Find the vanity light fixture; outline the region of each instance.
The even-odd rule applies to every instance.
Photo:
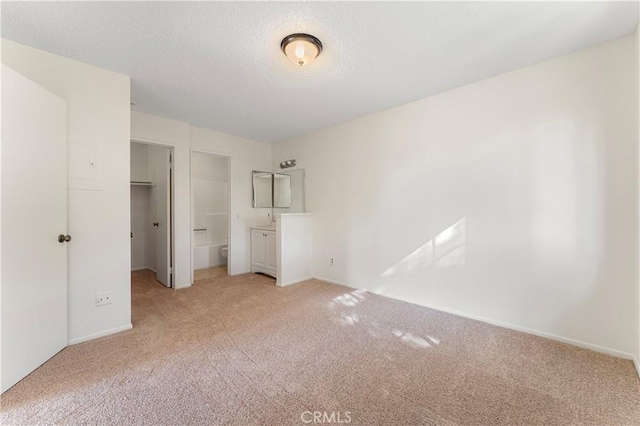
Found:
[[[296,166],[296,160],[294,159],[290,159],[292,160],[287,160],[280,163],[280,168],[283,169],[292,167]]]
[[[312,62],[323,51],[323,46],[320,40],[314,36],[302,33],[290,34],[281,41],[281,48],[285,55],[296,65],[303,66]]]

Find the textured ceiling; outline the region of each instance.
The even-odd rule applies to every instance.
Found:
[[[134,109],[257,140],[273,142],[392,107],[632,33],[638,22],[638,2],[570,2],[566,3],[480,2],[401,2],[259,2],[235,3],[149,2],[2,2],[2,37],[131,76]],[[284,36],[296,32],[309,32],[322,40],[325,50],[313,64],[302,68],[295,67],[280,51],[279,43]]]

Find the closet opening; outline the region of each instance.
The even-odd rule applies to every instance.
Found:
[[[172,169],[173,149],[168,147],[131,141],[131,189],[130,193],[131,209],[131,272],[143,275],[150,280],[169,288],[174,287],[173,266],[173,177]]]
[[[231,192],[230,183],[230,157],[193,149],[191,157],[192,221],[192,248],[193,282],[197,282],[227,276],[230,270],[231,258],[231,249],[229,245]]]

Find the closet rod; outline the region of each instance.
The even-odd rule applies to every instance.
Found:
[[[151,183],[153,182],[134,181],[131,181],[130,184],[136,186],[148,186],[152,187],[155,186]]]

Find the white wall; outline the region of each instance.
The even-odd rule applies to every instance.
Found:
[[[131,143],[130,152],[130,161],[131,165],[130,170],[130,180],[138,182],[149,182],[148,145],[137,143]]]
[[[294,214],[280,214],[276,216],[276,243],[277,285],[281,287],[301,282],[309,279],[313,277],[313,214],[307,213],[296,213]]]
[[[138,112],[131,112],[131,140],[164,144],[174,147],[174,167],[175,197],[174,210],[176,252],[174,265],[177,288],[189,286],[191,282],[191,217],[190,156],[192,148],[230,156],[231,178],[230,188],[232,192],[231,239],[230,243],[233,259],[229,272],[232,276],[250,271],[249,230],[252,225],[268,223],[270,209],[252,209],[251,170],[268,170],[271,165],[271,145],[237,137],[214,131],[192,127],[187,123]]]
[[[228,182],[228,157],[218,156],[218,155],[195,152],[192,159],[192,175],[194,180],[201,180],[211,182]]]
[[[631,36],[431,97],[276,144],[273,151],[273,170],[281,161],[294,158],[306,173],[306,210],[314,213],[314,275],[384,295],[589,345],[593,348],[627,356],[637,350],[638,207],[637,72],[635,40]]]
[[[68,336],[71,343],[77,342],[131,327],[129,217],[130,211],[129,188],[130,82],[129,77],[58,56],[2,39],[2,62],[67,101],[68,109],[68,133],[70,152],[79,147],[97,153],[97,175],[87,183],[96,190],[69,189],[69,232],[73,239],[69,246]],[[95,307],[95,293],[104,291],[113,291],[113,304],[99,307]],[[69,175],[72,179],[76,171],[70,163]]]

